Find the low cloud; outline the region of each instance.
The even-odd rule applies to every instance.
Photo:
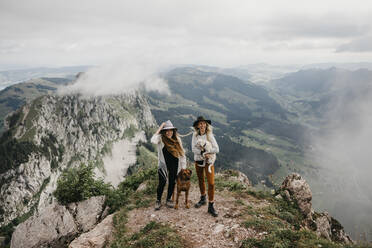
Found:
[[[334,98],[326,114],[328,122],[322,133],[312,139],[312,145],[313,149],[309,152],[310,160],[319,166],[318,176],[310,179],[311,185],[317,191],[314,191],[314,204],[317,209],[328,211],[345,226],[347,231],[356,239],[362,233],[368,233],[372,228],[372,210],[370,206],[372,205],[372,187],[370,183],[372,172],[371,162],[372,160],[372,155],[370,147],[372,138],[372,91],[371,82],[367,82],[363,85],[353,82],[353,86],[348,85],[349,89],[342,94],[342,91]],[[372,240],[371,235],[368,239]]]
[[[168,94],[170,92],[166,81],[160,77],[158,75],[160,68],[149,63],[145,63],[130,61],[119,61],[117,62],[93,68],[79,76],[76,82],[59,90],[59,94],[81,94],[87,96],[93,96],[112,95],[130,93],[140,90],[151,91],[156,91],[160,93]]]
[[[366,36],[364,37],[363,37],[355,39],[348,43],[343,44],[337,48],[336,52],[340,53],[343,52],[372,52],[372,36]]]

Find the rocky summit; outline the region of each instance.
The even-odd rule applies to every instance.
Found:
[[[167,208],[164,204],[158,212],[154,210],[155,195],[156,169],[143,169],[132,175],[127,177],[127,185],[135,186],[126,193],[126,200],[115,214],[108,215],[103,203],[104,197],[93,197],[85,201],[73,203],[63,206],[56,203],[50,206],[18,226],[13,234],[11,244],[11,248],[28,247],[144,247],[212,247],[218,248],[227,247],[356,247],[345,233],[341,225],[326,213],[318,213],[310,207],[312,225],[309,225],[309,213],[299,205],[303,200],[300,196],[307,196],[312,194],[307,182],[298,174],[289,175],[284,181],[281,187],[275,193],[271,193],[255,190],[245,175],[237,171],[227,170],[216,174],[215,182],[216,188],[216,206],[220,214],[216,219],[208,214],[206,207],[186,209],[184,202],[184,195],[182,195],[179,209]],[[190,191],[189,200],[191,204],[197,203],[200,195],[196,180],[193,177]]]

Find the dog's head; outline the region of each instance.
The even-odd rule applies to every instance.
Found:
[[[191,179],[192,171],[189,169],[181,169],[181,170],[178,175],[178,176],[182,181],[186,181]]]
[[[202,139],[198,139],[196,143],[196,146],[200,148],[204,148],[205,144],[206,146],[206,141]]]

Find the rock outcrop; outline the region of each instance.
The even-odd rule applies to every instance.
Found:
[[[72,203],[68,205],[68,208],[71,214],[73,214],[73,215],[75,219],[78,224],[78,229],[82,231],[82,232],[86,232],[90,230],[97,224],[104,209],[103,208],[105,200],[105,196],[95,196],[97,197],[92,197],[86,200],[76,203]]]
[[[96,196],[80,202],[70,204],[67,208],[56,203],[49,206],[16,227],[12,237],[11,244],[11,248],[36,247],[64,247],[80,233],[89,231],[95,227],[102,217],[105,198],[104,196]],[[105,224],[100,225],[104,226]]]
[[[311,204],[312,197],[312,193],[308,184],[299,174],[295,173],[288,175],[283,182],[281,186],[281,191],[282,189],[287,199],[296,201],[297,204],[301,211],[307,218],[312,219],[311,213],[312,207],[312,202]]]
[[[24,222],[18,225],[12,236],[11,245],[12,248],[22,248],[27,247],[31,248],[42,247],[49,247],[62,246],[72,240],[77,234],[78,230],[73,217],[67,209],[63,206],[57,204],[51,205],[43,210],[40,214],[33,216]]]
[[[69,248],[87,248],[91,247],[100,248],[106,247],[106,246],[112,237],[113,231],[114,231],[113,218],[113,214],[108,216],[100,223],[93,229],[90,232],[84,233],[70,243]]]
[[[327,213],[316,213],[312,208],[311,199],[312,201],[312,193],[308,184],[298,173],[294,173],[287,176],[283,182],[280,188],[283,193],[285,197],[288,201],[295,202],[298,206],[301,212],[305,217],[305,221],[304,226],[315,231],[316,231],[317,235],[336,242],[340,242],[348,244],[353,242],[351,238],[345,233],[344,229],[341,224]]]
[[[8,125],[9,129],[7,135],[18,142],[28,142],[27,150],[28,158],[26,162],[22,161],[0,175],[0,210],[2,214],[0,220],[0,226],[4,226],[16,218],[35,209],[40,211],[54,201],[53,194],[59,176],[64,169],[71,166],[76,166],[82,163],[95,162],[102,171],[102,175],[105,175],[103,157],[110,152],[112,145],[122,140],[130,139],[139,131],[152,127],[156,124],[145,97],[139,93],[125,95],[86,98],[78,95],[54,96],[49,95],[40,97],[20,108],[15,114],[18,118],[12,118],[12,125]]]

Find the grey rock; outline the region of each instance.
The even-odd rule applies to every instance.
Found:
[[[68,205],[68,208],[75,218],[75,219],[78,224],[79,230],[83,231],[81,232],[86,232],[92,229],[99,220],[103,211],[103,207],[105,200],[105,196],[95,196],[97,197],[92,197],[86,200],[76,203],[72,203]]]
[[[328,213],[323,213],[315,220],[317,228],[316,232],[319,237],[323,237],[329,240],[331,240],[331,227],[330,223],[331,219]]]
[[[73,217],[65,207],[60,205],[52,205],[42,210],[44,211],[33,216],[24,222],[17,226],[12,236],[11,243],[11,248],[22,248],[27,247],[31,248],[53,246],[51,247],[62,246],[74,238],[78,234],[78,229],[74,221]]]
[[[102,219],[106,218],[109,214],[110,208],[107,206],[106,206],[102,214],[101,215],[101,219]]]
[[[290,200],[295,200],[297,203],[301,211],[308,219],[312,219],[311,215],[312,205],[311,201],[312,199],[312,193],[308,184],[299,174],[295,173],[288,175],[283,182],[281,186],[281,188],[284,192],[288,190],[288,194],[286,193],[285,192],[286,196]]]
[[[81,235],[70,243],[69,248],[88,248],[93,247],[97,248],[106,247],[112,236],[113,230],[114,232],[113,219],[113,214],[108,216],[100,223],[93,229],[89,232],[85,233]]]
[[[140,192],[144,191],[147,187],[147,182],[144,182],[140,184],[137,189],[136,192]]]
[[[225,226],[221,224],[218,224],[214,227],[213,234],[217,234],[221,232],[225,229]]]
[[[286,200],[297,202],[299,208],[306,218],[303,224],[308,228],[316,231],[316,232],[318,236],[337,242],[348,244],[353,242],[349,236],[345,233],[344,229],[338,221],[333,218],[327,213],[315,213],[312,207],[311,201],[312,199],[312,194],[309,186],[305,180],[297,173],[294,173],[287,176],[281,185],[281,189],[284,193]],[[314,226],[316,226],[316,230],[315,229]]]
[[[279,200],[283,199],[283,197],[279,194],[274,197]]]
[[[352,244],[353,240],[345,233],[344,229],[338,221],[333,218],[326,212],[318,214],[317,215],[316,220],[315,220],[317,228],[316,232],[318,236],[326,238],[329,240],[346,244]]]

